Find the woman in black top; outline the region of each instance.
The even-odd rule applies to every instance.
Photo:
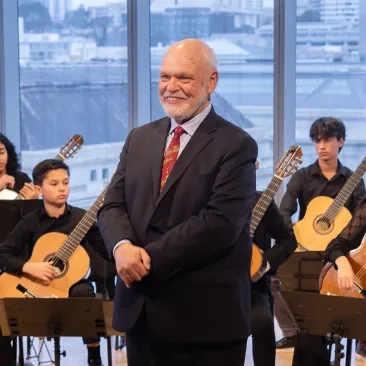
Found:
[[[16,153],[14,144],[4,135],[0,133],[0,191],[6,188],[10,189],[16,192],[21,194],[25,199],[38,199],[38,196],[29,176],[25,173],[20,171],[20,165],[18,156]]]

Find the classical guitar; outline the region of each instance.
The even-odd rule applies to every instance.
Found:
[[[68,139],[66,143],[62,146],[59,152],[54,159],[63,160],[73,157],[81,148],[84,142],[82,135],[74,135]],[[21,195],[10,189],[6,188],[0,191],[0,200],[21,200],[25,198]]]
[[[34,247],[30,262],[49,262],[55,267],[55,277],[49,285],[45,285],[39,280],[26,275],[17,276],[12,274],[4,273],[0,276],[0,298],[17,297],[40,298],[44,297],[63,298],[68,298],[69,288],[87,275],[90,265],[90,259],[85,249],[79,245],[80,242],[96,220],[97,211],[103,202],[108,185],[107,185],[95,201],[69,236],[61,233],[53,232],[45,234],[38,239]]]
[[[301,157],[302,159],[303,154],[300,146],[295,145],[290,147],[281,159],[276,168],[274,176],[256,204],[252,212],[252,217],[250,225],[250,234],[252,239],[254,237],[254,233],[268,208],[269,205],[273,199],[284,179],[292,174],[302,162]],[[263,263],[263,257],[261,249],[257,245],[253,243],[252,246],[251,273],[251,279],[253,282],[257,281],[260,277],[259,275],[262,269]]]
[[[312,199],[307,207],[304,218],[294,225],[294,230],[297,241],[304,250],[313,251],[324,251],[331,240],[337,236],[349,222],[352,216],[348,209],[343,206],[349,198],[356,187],[362,179],[366,171],[366,156],[338,194],[335,199],[323,196]]]
[[[354,284],[354,288],[350,290],[339,289],[337,271],[332,263],[327,263],[321,272],[319,282],[320,294],[348,297],[361,298],[366,298],[366,234],[365,234],[359,247],[348,254],[346,256],[351,265],[355,275]]]

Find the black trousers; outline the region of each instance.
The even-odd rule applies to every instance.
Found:
[[[293,361],[292,366],[329,366],[330,360],[329,353],[327,347],[328,343],[325,337],[309,335],[299,332],[297,335],[297,342],[294,350]]]
[[[11,344],[11,337],[7,336],[2,336],[0,330],[0,366],[11,366],[15,365],[15,358],[16,356],[13,351]],[[95,296],[93,286],[88,281],[83,281],[78,283],[71,287],[69,293],[69,297],[75,298],[79,297],[86,298],[94,298]],[[100,338],[83,338],[84,345],[85,344],[99,343]]]
[[[265,289],[260,291],[256,290],[252,290],[252,309],[251,307],[252,315],[251,323],[252,335],[252,349],[254,366],[275,366],[276,350],[275,332],[274,328],[273,303],[267,290]]]
[[[172,343],[158,339],[151,334],[147,324],[145,311],[143,309],[139,318],[131,330],[126,334],[127,350],[127,358],[129,366],[218,366],[226,365],[235,366],[243,366],[244,364],[246,349],[246,340],[228,343]]]

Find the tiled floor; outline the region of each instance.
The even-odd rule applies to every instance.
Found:
[[[61,365],[70,366],[81,366],[86,365],[87,352],[85,347],[82,343],[82,340],[77,338],[62,338],[61,349],[66,351],[67,353],[66,357],[61,359]],[[112,351],[113,359],[113,366],[127,366],[126,353],[126,349],[114,351],[114,336],[113,338],[112,345],[113,353]],[[276,362],[276,366],[291,366],[292,362],[292,351],[284,352],[277,352]],[[251,339],[249,339],[248,344],[247,356],[246,359],[245,366],[253,366],[251,351]],[[106,341],[102,340],[102,357],[105,366],[107,366],[107,352]],[[44,361],[49,359],[46,351],[42,351],[42,360]],[[47,344],[53,357],[53,342],[47,342]],[[277,339],[281,338],[281,333],[276,324],[276,331]],[[352,366],[359,366],[366,365],[366,363],[356,363],[352,359]],[[38,365],[38,360],[34,359],[30,359],[34,366]],[[35,348],[39,347],[39,340],[35,339]],[[52,363],[41,363],[45,366],[49,366],[53,364]],[[344,360],[342,364],[344,366]]]

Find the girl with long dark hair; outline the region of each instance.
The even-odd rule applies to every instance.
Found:
[[[15,146],[4,134],[0,133],[0,191],[6,188],[10,189],[16,192],[21,194],[25,199],[37,199],[38,196],[29,176],[25,173],[20,170],[21,168],[18,156],[16,152]]]

